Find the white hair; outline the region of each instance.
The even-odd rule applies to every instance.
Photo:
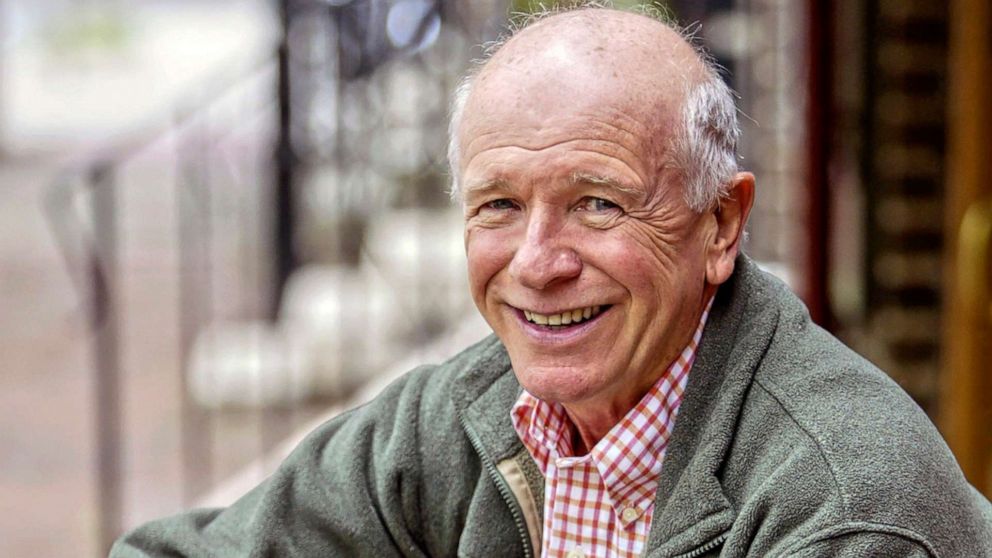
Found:
[[[695,211],[702,212],[718,203],[719,199],[727,195],[731,181],[738,170],[736,151],[740,132],[733,95],[730,89],[708,63],[704,79],[689,86],[682,109],[682,119],[666,153],[683,180],[684,196],[689,207]]]
[[[664,24],[681,36],[695,49],[704,67],[703,78],[688,85],[682,108],[682,118],[669,143],[665,166],[676,171],[683,181],[685,202],[693,211],[701,212],[713,207],[727,193],[732,179],[738,168],[736,151],[740,133],[733,93],[720,76],[715,62],[696,42],[691,31],[678,27],[664,14],[651,9],[641,9],[641,13]],[[519,31],[552,15],[577,9],[609,8],[609,2],[586,2],[575,7],[544,10],[513,21],[508,32],[495,41],[484,46],[483,56],[475,62],[455,90],[451,105],[449,124],[448,162],[451,176],[451,196],[456,199],[460,197],[460,146],[458,132],[475,79],[488,60]]]

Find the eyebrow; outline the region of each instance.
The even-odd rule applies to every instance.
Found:
[[[463,190],[464,195],[475,194],[484,194],[493,191],[507,190],[509,184],[504,178],[493,178],[491,179],[480,180],[466,184]]]
[[[570,181],[571,185],[589,184],[605,186],[627,196],[631,196],[636,198],[640,198],[644,196],[643,190],[610,177],[581,171],[576,171],[570,177]]]
[[[596,185],[603,186],[616,191],[620,194],[628,197],[641,198],[645,195],[643,190],[611,177],[582,171],[575,171],[569,177],[569,184],[573,186],[584,185]],[[483,195],[495,191],[505,191],[511,188],[508,181],[501,177],[480,180],[466,184],[463,190],[463,195]]]

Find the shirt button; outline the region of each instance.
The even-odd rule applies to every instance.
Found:
[[[622,520],[629,523],[635,521],[640,515],[637,509],[633,507],[628,507],[622,510],[621,516]]]
[[[585,558],[586,556],[585,552],[580,548],[574,548],[567,553],[567,558]]]

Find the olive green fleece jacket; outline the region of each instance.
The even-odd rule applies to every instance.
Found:
[[[970,557],[992,556],[992,505],[966,482],[942,438],[921,410],[889,378],[811,322],[804,307],[785,286],[741,256],[732,279],[718,291],[689,380],[661,474],[646,557],[757,556],[913,556]],[[390,386],[374,401],[328,422],[311,434],[268,480],[226,509],[199,510],[148,524],[120,538],[111,556],[533,556],[540,539],[543,480],[513,431],[508,413],[520,390],[503,345],[492,336],[443,364],[414,370]]]

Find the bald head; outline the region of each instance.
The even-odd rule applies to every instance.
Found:
[[[579,9],[544,17],[521,29],[502,45],[485,64],[477,76],[482,83],[487,75],[507,72],[518,77],[529,76],[535,71],[541,72],[538,77],[554,79],[587,79],[616,83],[620,80],[650,86],[654,95],[684,91],[686,85],[697,82],[705,77],[707,69],[696,50],[672,27],[658,20],[639,14],[609,9]]]
[[[449,158],[453,180],[453,194],[459,195],[461,166],[468,146],[461,140],[487,133],[486,122],[503,121],[512,114],[519,122],[518,139],[539,149],[547,120],[609,108],[656,165],[655,174],[670,170],[683,176],[687,203],[698,210],[710,205],[720,196],[720,184],[736,171],[735,155],[737,130],[732,95],[706,60],[671,25],[644,15],[594,7],[547,15],[526,23],[509,38],[490,51],[491,56],[472,72],[459,89],[453,103],[450,133]],[[707,161],[705,155],[718,154],[717,161]]]

